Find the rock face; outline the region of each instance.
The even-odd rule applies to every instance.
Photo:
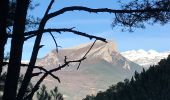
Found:
[[[86,59],[82,62],[80,67],[79,70],[76,69],[78,64],[74,63],[70,64],[70,66],[63,69],[53,74],[60,76],[61,81],[60,85],[56,80],[55,80],[50,77],[49,77],[43,82],[50,88],[51,88],[55,85],[59,87],[59,91],[63,94],[64,94],[65,100],[80,100],[86,96],[88,94],[94,94],[98,92],[98,91],[102,91],[106,89],[110,86],[120,81],[122,81],[126,78],[130,78],[133,74],[135,70],[140,71],[142,70],[142,67],[137,64],[132,62],[124,57],[117,51],[116,46],[113,42],[109,41],[107,42],[109,43],[105,43],[98,41],[97,41],[92,49],[87,56],[87,59]],[[50,69],[63,64],[64,58],[66,56],[67,56],[67,60],[70,60],[79,59],[84,56],[84,55],[88,50],[92,44],[93,43],[87,43],[89,44],[85,44],[78,46],[70,48],[59,50],[59,54],[54,50],[48,54],[43,58],[38,60],[36,64],[44,66],[48,69]]]

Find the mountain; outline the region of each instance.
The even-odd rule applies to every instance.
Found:
[[[161,60],[158,64],[151,67],[147,70],[144,70],[140,73],[135,73],[133,78],[130,80],[125,80],[124,82],[120,82],[113,86],[109,87],[106,91],[102,92],[98,92],[96,96],[85,96],[87,97],[82,100],[170,100],[170,78],[170,56],[168,56],[168,58]]]
[[[128,59],[146,68],[147,68],[151,65],[155,65],[156,64],[162,59],[167,58],[170,53],[170,51],[164,52],[158,52],[154,50],[151,50],[145,51],[141,49],[139,50],[134,50],[122,52],[121,54]]]
[[[55,80],[53,78],[49,77],[45,79],[44,84],[45,84],[50,88],[51,88],[56,85],[59,87],[59,91],[63,94],[64,94],[65,100],[80,100],[88,94],[94,94],[98,92],[98,91],[102,91],[106,89],[110,86],[117,83],[117,82],[122,81],[126,78],[130,78],[133,74],[135,70],[140,71],[142,70],[142,67],[135,63],[127,59],[120,54],[117,50],[115,43],[108,41],[108,43],[97,41],[87,56],[87,59],[86,59],[82,62],[80,67],[79,70],[76,69],[78,64],[76,63],[71,64],[67,67],[53,74],[60,76],[61,82],[60,84]],[[88,50],[92,44],[93,43],[86,43],[88,44],[84,44],[70,48],[62,49],[57,53],[56,54],[56,50],[54,50],[48,54],[43,58],[37,61],[37,65],[41,65],[48,69],[48,70],[53,68],[59,65],[59,64],[62,65],[64,61],[65,56],[67,56],[67,60],[71,60],[78,59],[82,58],[84,55]]]

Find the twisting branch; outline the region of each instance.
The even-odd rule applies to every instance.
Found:
[[[34,66],[34,69],[39,69],[40,71],[44,71],[45,74],[46,72],[47,73],[55,79],[57,79],[60,84],[60,79],[58,77],[51,73],[47,70],[44,68],[42,67],[44,66]],[[42,72],[38,72],[37,74],[36,72],[36,76],[34,72],[32,75],[32,77],[37,76],[41,74],[44,74]],[[21,63],[20,66],[23,67],[28,67],[30,65]],[[2,66],[3,65],[4,66],[10,63],[8,62],[3,62]]]
[[[60,10],[57,11],[49,14],[48,17],[48,19],[55,17],[62,14],[66,12],[73,11],[85,11],[91,13],[106,12],[115,14],[116,13],[132,13],[137,12],[141,13],[146,12],[156,12],[154,11],[159,12],[170,12],[170,9],[162,8],[161,9],[157,8],[149,9],[150,10],[146,9],[142,9],[138,10],[140,9],[128,10],[119,10],[104,8],[94,9],[86,7],[78,6],[73,6],[69,7],[65,7]]]
[[[51,33],[53,32],[49,32],[55,44],[56,48],[56,52],[58,53],[58,47],[59,47],[57,43],[53,34]]]
[[[26,64],[20,63],[22,64],[19,65],[23,67],[28,66],[28,64]],[[3,62],[3,66],[7,65],[8,64],[10,63],[8,62]],[[36,67],[43,67],[41,66],[33,66]]]
[[[48,75],[50,73],[56,72],[56,71],[60,70],[71,63],[80,62],[86,58],[82,58],[82,59],[70,61],[68,61],[62,65],[56,68],[49,71],[47,72],[49,73],[44,73],[44,74],[35,85],[31,92],[28,96],[23,99],[25,100],[31,100],[34,94],[39,88],[39,86],[42,82]]]
[[[110,13],[116,14],[125,13],[123,14],[128,13],[132,13],[130,14],[134,13],[138,13],[153,12],[170,12],[170,9],[166,8],[162,8],[158,9],[160,8],[156,8],[146,9],[148,8],[144,9],[136,9],[132,10],[134,9],[129,10],[125,9],[126,10],[120,10],[112,9],[104,8],[94,9],[86,7],[78,6],[73,6],[69,7],[66,7],[59,10],[55,12],[48,14],[47,11],[49,12],[49,10],[46,11],[46,15],[45,16],[42,20],[42,22],[46,22],[50,19],[57,16],[66,13],[64,12],[75,11],[85,11],[91,13],[105,12]],[[34,36],[35,35],[30,36],[32,35],[29,36],[25,39],[28,39]],[[48,7],[48,9],[51,8],[52,5],[52,2],[51,2],[50,6],[51,4],[51,6]],[[34,32],[36,32],[35,30]]]
[[[89,49],[82,58],[86,58],[87,55],[91,50],[96,42],[96,40],[95,40]],[[80,61],[78,65],[77,70],[78,70],[82,61]]]
[[[57,79],[59,83],[61,82],[59,78],[59,77],[56,76],[48,71],[44,68],[39,66],[37,66],[33,67],[43,71],[51,76],[55,79]]]
[[[54,0],[52,0],[49,5],[47,9],[44,17],[41,22],[40,25],[41,23],[44,24],[50,19],[57,16],[66,13],[64,12],[75,11],[85,11],[91,13],[105,12],[109,13],[118,14],[123,13],[121,14],[132,13],[130,14],[137,13],[144,13],[149,12],[147,13],[152,12],[150,13],[154,12],[152,13],[157,12],[170,12],[170,9],[168,8],[154,8],[146,9],[148,8],[138,9],[132,9],[130,10],[126,9],[120,10],[112,9],[104,8],[94,9],[86,7],[78,6],[65,7],[59,10],[52,13],[48,14],[50,9],[51,8],[53,3],[54,3]],[[25,38],[28,39],[35,36],[36,35],[29,35],[29,36]],[[32,33],[37,34],[37,31],[32,31]],[[7,36],[10,38],[13,36],[9,35]],[[28,31],[27,33],[29,33]]]
[[[92,35],[90,35],[86,33],[75,30],[72,28],[63,28],[59,29],[45,29],[41,31],[42,33],[49,32],[55,32],[59,33],[66,32],[70,32],[74,34],[89,38],[90,40],[93,39],[100,40],[104,42],[107,42],[106,39]],[[26,37],[27,40],[29,38],[35,36],[38,34],[38,30],[36,30],[34,31],[27,32],[26,31],[25,36],[28,36],[28,38]]]

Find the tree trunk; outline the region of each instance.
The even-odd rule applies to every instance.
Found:
[[[27,70],[23,81],[17,97],[17,100],[22,100],[26,91],[27,88],[30,82],[32,77],[32,73],[35,65],[38,53],[40,48],[40,44],[42,36],[42,34],[41,30],[44,28],[46,21],[41,21],[44,23],[40,23],[38,34],[36,38],[32,53],[29,65]]]
[[[48,11],[50,10],[52,3],[53,5],[54,0],[52,0],[48,8],[47,9],[46,13],[45,14],[40,23],[38,30],[38,32],[34,45],[31,57],[28,68],[27,70],[24,78],[20,89],[17,97],[17,100],[22,100],[29,84],[31,80],[33,71],[36,61],[40,47],[40,44],[43,33],[41,32],[44,28],[46,23],[48,20],[47,16],[46,18]],[[31,98],[32,100],[32,97]]]
[[[7,73],[7,78],[6,78],[4,91],[3,100],[16,100],[17,88],[18,84],[18,80],[20,72],[20,67],[22,56],[22,52],[24,40],[24,36],[25,26],[27,12],[28,6],[30,1],[28,0],[18,0],[15,2],[17,2],[15,14],[15,16],[13,28],[13,35],[11,43],[10,57],[9,62]]]
[[[0,0],[0,75],[1,75],[3,64],[4,55],[5,45],[7,41],[7,37],[8,39],[6,30],[7,28],[7,21],[9,6],[9,0]]]

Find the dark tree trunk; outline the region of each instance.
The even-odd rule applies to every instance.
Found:
[[[14,24],[13,29],[13,35],[11,43],[10,57],[9,62],[7,74],[7,78],[6,78],[4,91],[3,100],[16,100],[17,88],[19,75],[20,73],[20,67],[22,55],[22,52],[24,40],[24,36],[25,26],[27,11],[29,3],[29,0],[18,0],[15,2],[17,2],[15,14]]]
[[[38,34],[36,38],[32,53],[29,65],[27,70],[23,81],[17,97],[17,100],[22,100],[29,84],[31,80],[32,76],[32,74],[36,61],[38,53],[40,48],[40,44],[42,36],[42,34],[41,29],[42,31],[45,25],[46,21],[40,21],[43,23],[40,23]]]
[[[37,42],[37,39],[36,40],[32,54],[32,56],[27,70],[23,81],[20,89],[17,97],[17,100],[22,100],[24,96],[28,86],[31,80],[32,76],[33,69],[35,65],[38,53],[39,49],[39,44]],[[39,40],[38,38],[38,42],[40,43],[41,37]],[[38,48],[35,49],[35,48],[37,44]]]
[[[46,11],[44,16],[41,21],[38,29],[38,33],[35,41],[32,53],[29,65],[24,78],[20,89],[17,97],[17,100],[22,100],[29,84],[31,80],[33,71],[36,61],[38,53],[39,52],[41,39],[43,34],[42,31],[44,29],[45,25],[48,20],[47,15],[49,11],[50,10],[52,5],[54,1],[55,0],[52,0]],[[31,97],[30,97],[31,99],[33,98]]]
[[[7,21],[9,6],[9,0],[0,0],[0,75],[1,75],[3,64],[4,55],[5,45],[7,41],[7,37],[8,39],[6,30],[7,28]]]

